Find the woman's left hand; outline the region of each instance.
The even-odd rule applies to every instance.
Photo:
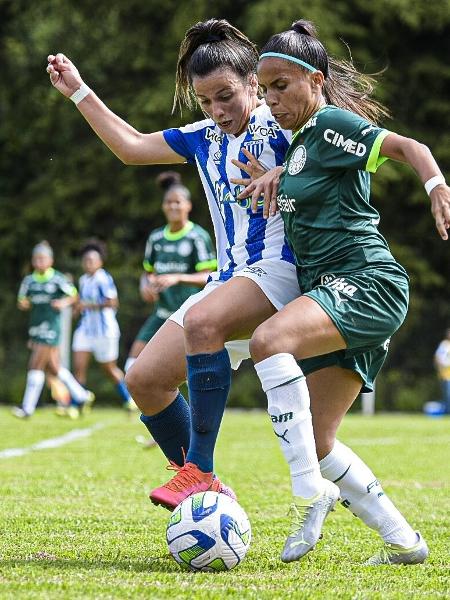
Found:
[[[450,187],[446,185],[442,184],[435,187],[430,193],[431,207],[431,211],[435,221],[436,227],[440,236],[444,240],[448,240],[448,233],[447,231],[450,227]]]

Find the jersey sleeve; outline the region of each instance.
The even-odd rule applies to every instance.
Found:
[[[110,299],[115,299],[118,297],[118,293],[117,288],[111,275],[105,272],[100,283],[100,289],[101,293],[105,298]]]
[[[153,238],[151,233],[147,240],[144,255],[143,266],[145,271],[150,273],[154,271],[154,255]]]
[[[215,270],[217,267],[217,262],[212,242],[208,233],[203,229],[198,227],[196,230],[196,234],[193,240],[194,244],[194,255],[193,257],[196,271],[211,270]]]
[[[361,117],[349,111],[337,109],[319,115],[316,126],[318,139],[317,146],[321,165],[325,168],[350,169],[375,172],[382,163],[386,161],[387,157],[380,156],[380,151],[383,139],[391,132],[387,130],[374,125]]]
[[[77,296],[78,292],[74,284],[63,274],[59,274],[58,281],[58,286],[61,293],[63,295],[72,297]]]
[[[22,300],[28,297],[30,279],[27,275],[22,281],[20,285],[18,293],[17,298],[18,301]]]
[[[178,128],[172,128],[163,131],[163,135],[166,142],[175,152],[184,157],[185,157],[188,163],[195,164],[195,157],[198,146],[202,143],[205,130],[208,126],[213,126],[212,120],[204,120]]]

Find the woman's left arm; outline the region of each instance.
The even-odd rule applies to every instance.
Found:
[[[404,137],[394,133],[389,133],[385,138],[382,143],[379,155],[408,164],[413,168],[424,185],[433,178],[442,178],[442,182],[438,179],[436,179],[437,185],[434,185],[429,193],[431,204],[431,211],[435,220],[436,227],[440,236],[444,240],[448,240],[448,233],[447,231],[450,227],[450,189],[446,184],[443,176],[431,152],[427,146],[412,139]]]

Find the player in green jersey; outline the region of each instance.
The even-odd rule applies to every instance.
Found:
[[[32,265],[35,271],[23,279],[18,294],[18,309],[30,312],[29,341],[31,352],[27,376],[26,387],[21,406],[13,408],[13,414],[21,419],[31,416],[34,412],[44,385],[46,370],[52,375],[56,375],[67,387],[73,400],[78,404],[91,403],[93,399],[93,394],[81,387],[67,368],[60,366],[58,347],[60,339],[60,311],[75,302],[77,298],[77,290],[63,274],[53,269],[53,251],[48,242],[42,241],[33,248],[32,255]]]
[[[211,239],[207,231],[189,220],[192,205],[188,188],[183,185],[180,174],[174,171],[166,171],[157,176],[157,182],[164,191],[162,208],[167,224],[151,232],[147,240],[143,264],[144,272],[140,284],[140,293],[144,301],[153,305],[153,311],[139,331],[131,348],[125,367],[125,371],[129,370],[147,343],[165,322],[184,302],[190,296],[205,286],[210,272],[215,270],[217,264]]]
[[[420,563],[424,561],[429,553],[421,534],[414,531],[385,495],[376,477],[352,451],[335,440],[339,424],[361,390],[371,390],[374,379],[384,360],[390,337],[401,324],[406,314],[408,302],[408,279],[404,270],[394,259],[384,239],[377,230],[378,214],[370,204],[370,173],[389,158],[409,164],[417,173],[431,199],[431,208],[439,234],[445,241],[450,223],[450,191],[430,151],[422,144],[378,127],[375,123],[387,111],[370,98],[371,81],[357,72],[351,64],[338,62],[329,58],[311,23],[299,21],[289,30],[273,36],[262,50],[258,70],[259,81],[273,115],[281,126],[295,132],[278,185],[281,169],[268,174],[250,185],[242,197],[252,194],[253,204],[264,193],[266,214],[273,213],[275,196],[285,223],[285,229],[296,258],[302,295],[258,327],[252,337],[251,350],[262,385],[268,397],[268,408],[274,429],[290,467],[294,500],[292,507],[293,529],[286,542],[281,559],[287,562],[300,559],[319,541],[323,521],[340,495],[345,505],[383,536],[386,546],[366,564]]]

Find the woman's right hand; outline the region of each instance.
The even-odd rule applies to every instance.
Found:
[[[78,90],[83,83],[83,81],[75,65],[62,53],[59,53],[55,55],[49,55],[47,59],[48,63],[46,71],[50,76],[50,80],[53,86],[66,97],[69,97]]]

